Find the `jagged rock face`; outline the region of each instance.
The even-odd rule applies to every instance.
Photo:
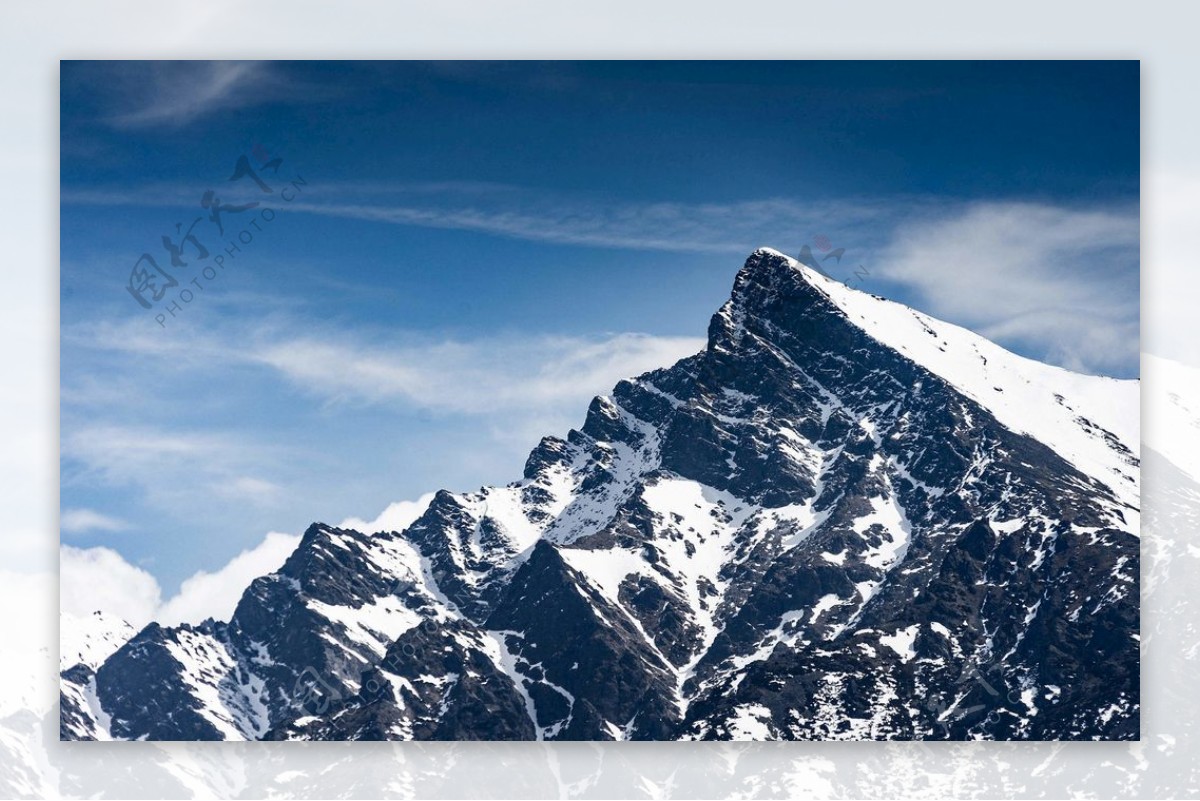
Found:
[[[564,439],[546,438],[530,453],[521,482],[468,494],[440,493],[407,531],[370,536],[314,524],[280,572],[252,582],[229,624],[144,629],[95,671],[95,692],[114,737],[164,739],[1133,739],[1138,733],[1138,499],[1135,383],[1078,376],[1015,357],[977,336],[820,277],[778,253],[760,249],[738,274],[731,298],[713,318],[703,353],[621,384],[589,406],[585,425]]]

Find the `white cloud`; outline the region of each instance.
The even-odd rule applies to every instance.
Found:
[[[167,431],[141,425],[108,423],[96,414],[91,414],[92,423],[79,422],[62,441],[62,455],[71,461],[64,469],[64,480],[77,478],[73,471],[77,470],[111,485],[141,487],[149,501],[163,509],[199,493],[209,497],[214,493],[264,503],[278,500],[278,489],[273,482],[251,475],[256,471],[269,469],[278,462],[277,448],[230,434],[189,430]]]
[[[610,391],[619,380],[668,365],[703,350],[705,338],[622,333],[587,336],[512,334],[473,339],[432,339],[403,332],[392,334],[358,335],[335,329],[322,329],[307,321],[278,318],[268,325],[239,325],[228,320],[219,328],[166,339],[152,336],[134,322],[78,325],[64,331],[64,341],[83,348],[134,355],[146,371],[180,370],[190,376],[242,366],[266,367],[304,391],[330,402],[379,403],[402,402],[433,410],[470,414],[519,414],[526,410],[541,418],[549,406],[578,417],[592,396]],[[213,434],[144,431],[140,428],[94,425],[80,430],[63,447],[97,455],[113,451],[142,471],[165,455],[205,458],[223,456],[223,476],[249,458],[244,440]],[[63,391],[82,403],[109,403],[109,398],[92,396],[79,379]],[[245,492],[268,491],[267,485],[243,483]]]
[[[549,193],[524,187],[458,182],[416,185],[337,182],[313,185],[309,196],[329,199],[318,203],[300,199],[287,205],[290,212],[415,227],[478,232],[520,240],[595,247],[688,253],[724,253],[743,257],[765,242],[786,249],[799,247],[818,233],[866,246],[869,227],[890,226],[899,217],[936,204],[935,200],[919,197],[830,199],[777,196],[738,201],[701,203],[670,201],[628,202],[581,194]],[[171,185],[148,184],[134,187],[64,188],[63,204],[154,206],[181,203],[192,195]]]
[[[64,545],[60,549],[60,608],[63,613],[84,617],[95,611],[101,611],[118,616],[138,628],[154,620],[167,625],[176,625],[183,622],[197,624],[210,617],[228,621],[243,592],[253,579],[278,570],[301,540],[298,536],[271,531],[256,547],[241,552],[217,571],[199,571],[182,583],[178,593],[163,603],[161,586],[150,573],[127,562],[118,552],[106,547],[78,548]]]
[[[228,621],[248,585],[256,578],[277,571],[299,544],[301,536],[271,531],[259,544],[238,554],[216,571],[199,571],[182,583],[177,594],[163,602],[161,589],[156,579],[146,571],[130,564],[117,552],[106,547],[80,548],[64,545],[60,549],[61,612],[83,617],[97,610],[116,615],[139,628],[154,619],[167,626],[183,623],[199,624],[208,617]],[[369,533],[402,530],[423,513],[434,496],[430,492],[417,500],[391,503],[373,522],[351,517],[338,525]]]
[[[370,402],[403,401],[427,408],[470,414],[521,413],[541,415],[548,406],[568,406],[578,414],[593,395],[607,392],[621,379],[671,364],[704,348],[705,340],[698,338],[618,334],[600,338],[570,337],[504,337],[466,342],[448,341],[426,344],[366,345],[347,339],[291,338],[265,344],[254,351],[253,358],[275,369],[298,386],[332,400]]]
[[[272,482],[250,476],[238,476],[230,482],[222,482],[217,487],[218,491],[227,496],[235,498],[244,499],[257,503],[270,503],[279,499],[282,495],[283,490],[280,486]]]
[[[267,66],[260,62],[218,61],[190,61],[158,62],[150,61],[123,64],[117,68],[129,108],[110,117],[108,123],[118,128],[180,127],[216,111],[235,108],[259,102],[272,93],[273,80]]]
[[[62,611],[79,616],[86,616],[97,610],[117,615],[136,627],[140,627],[153,620],[161,601],[161,591],[157,580],[149,573],[126,562],[122,556],[112,549],[101,547],[82,549],[63,545],[60,549],[60,607]]]
[[[129,525],[124,521],[90,509],[82,508],[65,510],[61,513],[60,530],[65,533],[83,533],[91,531],[118,531],[126,529]]]
[[[481,232],[518,239],[586,246],[684,252],[721,252],[745,255],[762,241],[803,239],[814,223],[835,220],[843,226],[874,212],[865,203],[856,208],[836,203],[806,203],[780,198],[730,203],[696,204],[665,202],[634,204],[607,204],[578,199],[523,199],[519,196],[505,198],[510,206],[494,210],[480,209],[477,205],[292,203],[288,210],[329,216],[422,227]]]
[[[1099,372],[1127,370],[1136,366],[1138,349],[1138,259],[1139,221],[1136,206],[1108,209],[1075,209],[1036,203],[998,202],[971,204],[959,212],[926,219],[901,227],[880,258],[879,277],[910,286],[925,302],[919,305],[935,316],[966,326],[1002,343],[1042,351],[1042,358],[1077,370]]]
[[[339,528],[351,529],[370,534],[382,532],[402,531],[423,514],[434,497],[434,493],[427,493],[415,501],[401,501],[390,504],[373,520],[368,522],[356,517],[347,518],[338,524]]]
[[[156,614],[156,619],[165,625],[176,625],[182,622],[197,624],[209,617],[228,621],[245,589],[253,579],[277,571],[300,542],[299,536],[270,531],[260,544],[237,555],[224,566],[213,573],[200,571],[182,583],[179,593],[163,604]]]

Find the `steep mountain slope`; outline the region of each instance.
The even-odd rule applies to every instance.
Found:
[[[1138,730],[1138,534],[1137,383],[1077,375],[1020,358],[962,329],[831,281],[775,251],[756,250],[738,274],[731,298],[712,319],[703,353],[617,385],[611,396],[594,399],[581,430],[543,439],[528,458],[522,481],[469,494],[440,493],[406,531],[369,535],[314,524],[282,569],[250,584],[230,622],[168,628],[151,624],[95,670],[95,694],[113,737],[163,739],[1008,739],[1136,738]]]

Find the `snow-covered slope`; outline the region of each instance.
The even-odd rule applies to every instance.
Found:
[[[60,616],[60,734],[65,739],[110,739],[110,718],[104,711],[96,693],[95,670],[137,633],[134,627],[119,617],[99,611],[86,616],[79,616],[64,612]]]
[[[98,610],[87,616],[79,616],[64,612],[60,617],[60,671],[81,664],[94,670],[113,653],[137,633],[134,627],[119,617]]]
[[[251,583],[230,622],[143,630],[96,669],[93,695],[111,719],[105,732],[119,738],[424,739],[1075,739],[1136,737],[1138,716],[1138,519],[1136,383],[1078,376],[1021,359],[969,332],[829,281],[773,250],[756,250],[736,277],[730,300],[712,317],[704,352],[622,383],[590,404],[584,425],[564,439],[547,437],[531,452],[520,481],[471,493],[439,492],[405,531],[370,534],[314,524],[281,570]]]
[[[1130,509],[1138,507],[1138,464],[1140,412],[1140,382],[1081,374],[1019,356],[968,330],[933,318],[908,307],[846,286],[792,260],[792,267],[803,272],[805,279],[826,294],[853,322],[874,339],[893,348],[947,382],[991,412],[1005,427],[1031,436],[1055,450],[1083,472],[1104,484]]]

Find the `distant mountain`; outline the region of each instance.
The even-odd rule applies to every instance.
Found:
[[[1139,534],[1138,383],[1079,375],[1016,356],[966,330],[830,280],[775,251],[761,249],[738,272],[731,298],[712,318],[704,352],[617,385],[611,396],[594,398],[582,427],[564,439],[546,437],[530,454],[521,481],[468,494],[441,492],[406,531],[370,535],[314,523],[280,571],[251,582],[230,621],[169,628],[151,624],[92,666],[84,660],[64,670],[61,736],[66,739],[1137,739],[1139,715]]]

